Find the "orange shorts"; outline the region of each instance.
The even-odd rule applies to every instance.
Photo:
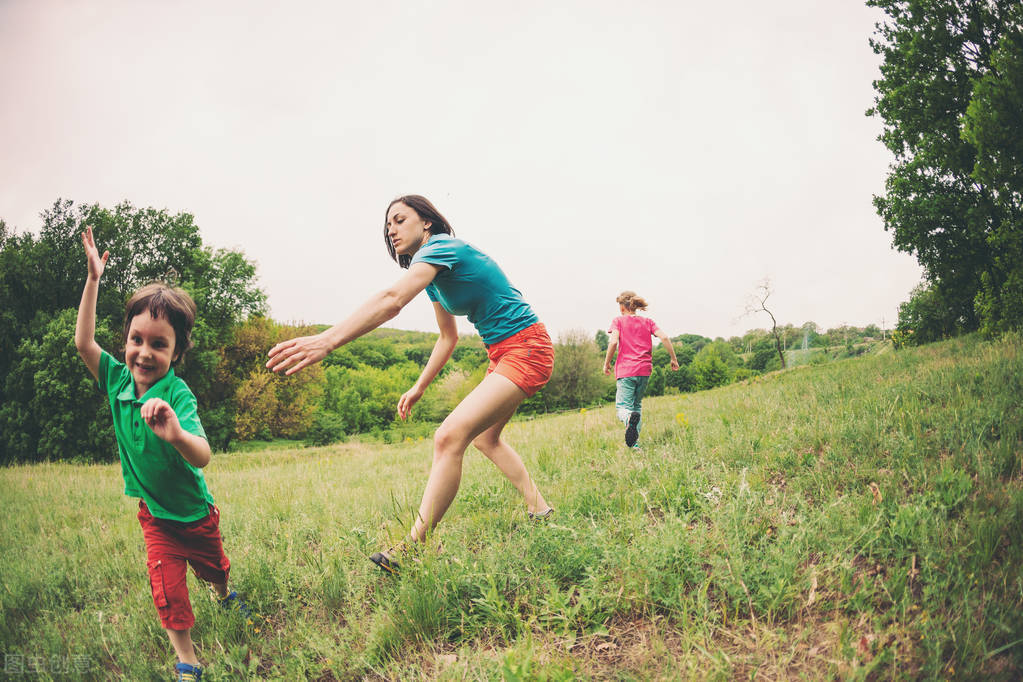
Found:
[[[532,396],[540,390],[551,378],[554,365],[554,347],[543,323],[536,323],[501,341],[487,347],[488,356],[490,360],[487,374],[494,372],[509,379],[526,393],[527,397]]]

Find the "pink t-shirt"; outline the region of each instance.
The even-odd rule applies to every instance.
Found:
[[[612,321],[609,332],[619,331],[617,359],[615,369],[616,379],[634,376],[650,376],[652,369],[652,337],[658,329],[657,325],[652,319],[635,315],[622,315]]]

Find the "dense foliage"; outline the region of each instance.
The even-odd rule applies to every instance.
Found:
[[[898,249],[915,255],[925,270],[927,301],[934,302],[941,319],[924,322],[929,329],[914,336],[920,341],[979,328],[991,333],[1023,327],[1023,5],[1017,0],[867,0],[886,14],[870,44],[883,59],[874,107],[867,114],[880,116],[885,126],[880,139],[894,155],[884,194],[875,198],[875,204]],[[929,309],[927,305],[913,304],[911,315]],[[913,322],[908,317],[901,326],[905,333]]]
[[[122,357],[123,303],[138,286],[156,279],[178,283],[195,297],[199,313],[193,335],[195,346],[176,369],[197,396],[201,418],[213,448],[222,450],[239,441],[303,440],[315,446],[340,441],[356,434],[389,442],[429,436],[440,421],[483,379],[489,360],[479,336],[462,336],[443,371],[424,394],[407,423],[397,419],[395,407],[400,396],[415,382],[437,339],[436,333],[379,329],[331,353],[324,362],[289,377],[269,373],[264,366],[267,350],[283,339],[317,332],[325,327],[284,325],[265,317],[265,295],[256,285],[256,269],[241,253],[205,247],[191,215],[122,204],[112,210],[60,200],[44,213],[40,235],[14,233],[0,220],[0,424],[0,462],[75,459],[107,462],[117,456],[106,403],[73,347],[76,312],[86,272],[80,239],[84,224],[93,224],[98,248],[111,252],[97,302],[97,341],[115,356]],[[772,332],[753,330],[728,340],[683,333],[672,340],[681,368],[672,373],[666,349],[655,345],[648,396],[689,392],[721,386],[781,367]],[[594,337],[583,331],[569,331],[556,340],[555,373],[547,386],[520,406],[520,416],[579,409],[614,401],[615,381],[601,372],[609,336],[601,329]],[[822,330],[813,322],[775,327],[790,366],[858,354],[882,333],[875,327]]]
[[[91,224],[101,250],[110,250],[110,259],[100,287],[97,305],[97,340],[115,356],[120,354],[124,302],[140,285],[157,279],[180,285],[192,294],[201,313],[192,336],[195,344],[177,371],[197,395],[204,425],[214,446],[225,447],[234,431],[234,406],[229,384],[225,384],[222,351],[232,337],[235,323],[264,310],[265,296],[255,283],[255,268],[241,253],[204,247],[192,215],[120,204],[112,211],[96,205],[77,205],[61,199],[43,213],[39,236],[17,233],[0,224],[0,310],[3,317],[0,339],[0,462],[78,458],[105,461],[115,457],[109,412],[74,347],[74,326],[86,272],[80,235],[86,224]]]

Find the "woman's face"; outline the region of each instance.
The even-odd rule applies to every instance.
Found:
[[[423,221],[417,212],[402,202],[397,202],[388,209],[386,227],[388,236],[395,251],[399,255],[414,255],[422,245],[429,237],[429,229],[432,223]]]

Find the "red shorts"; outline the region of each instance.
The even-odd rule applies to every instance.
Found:
[[[501,341],[487,347],[488,356],[490,360],[487,374],[494,372],[509,379],[525,392],[528,398],[539,391],[549,380],[552,374],[554,365],[554,347],[543,323],[536,323]]]
[[[153,517],[144,502],[140,500],[138,518],[143,531],[147,554],[147,563],[153,599],[164,628],[182,630],[190,629],[194,622],[186,580],[186,563],[191,565],[197,577],[207,582],[222,584],[227,582],[230,563],[223,551],[219,527],[219,510],[211,504],[209,516],[194,522],[184,523]]]

